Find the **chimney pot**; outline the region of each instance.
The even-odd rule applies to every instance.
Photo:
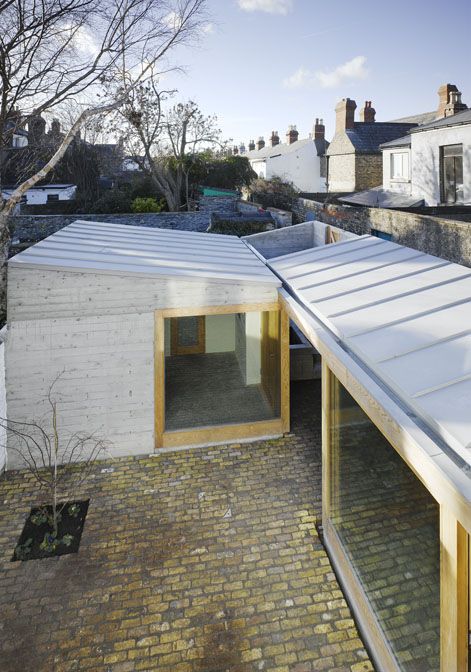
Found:
[[[291,145],[292,144],[297,141],[299,137],[299,133],[295,125],[290,125],[286,134],[286,138],[287,144]]]
[[[265,142],[263,137],[261,136],[260,136],[257,142],[257,150],[260,150],[265,147]]]
[[[365,105],[360,111],[360,121],[366,123],[371,123],[375,122],[375,116],[376,112],[372,105],[372,101],[365,101]]]
[[[256,146],[254,140],[250,140],[248,147],[249,151],[254,151]]]
[[[280,143],[280,139],[278,133],[278,131],[272,131],[272,134],[270,140],[271,146],[273,147],[279,144]]]
[[[438,90],[439,101],[438,112],[438,117],[441,118],[445,116],[445,109],[450,101],[450,94],[453,92],[458,92],[458,89],[455,84],[446,83],[440,86]]]
[[[462,102],[461,97],[462,93],[457,90],[450,90],[448,102],[444,109],[444,116],[447,117],[451,116],[463,110],[467,109],[467,105]]]
[[[325,137],[325,127],[323,121],[323,119],[320,119],[316,118],[316,122],[314,126],[313,132],[313,136],[314,140],[319,139],[324,139]]]
[[[336,133],[342,132],[348,129],[354,129],[354,118],[356,106],[356,102],[348,98],[343,99],[337,104],[335,109],[336,113]]]

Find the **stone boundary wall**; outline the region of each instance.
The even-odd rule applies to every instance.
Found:
[[[257,203],[246,201],[241,199],[237,203],[237,208],[240,213],[245,214],[252,214],[257,213],[261,209],[270,213],[278,228],[283,228],[287,226],[291,226],[293,222],[293,213],[289,211],[285,211],[274,207],[263,208],[263,206]]]
[[[345,205],[333,205],[305,199],[297,199],[293,208],[296,222],[303,222],[314,219],[359,235],[369,234],[374,230],[391,235],[393,242],[467,266],[471,266],[471,224],[463,222],[414,213],[378,208],[356,207]]]
[[[164,228],[197,231],[206,231],[210,221],[210,212],[201,211],[186,213],[153,213],[137,214],[77,215],[21,215],[12,217],[12,243],[37,242],[52,234],[77,220],[119,224],[131,226],[137,226],[155,228]]]

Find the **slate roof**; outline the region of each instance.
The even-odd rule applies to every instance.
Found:
[[[411,132],[419,132],[439,128],[449,127],[458,125],[471,124],[471,109],[466,109],[451,116],[434,120],[429,123],[420,126],[411,130]]]
[[[360,122],[355,122],[353,129],[347,129],[345,132],[352,143],[357,153],[364,153],[366,154],[379,153],[381,144],[394,140],[407,134],[408,131],[414,128],[415,124],[409,123],[375,122],[370,123]]]
[[[437,110],[430,112],[422,113],[401,118],[392,120],[390,123],[411,123],[420,125],[429,123],[437,118]]]
[[[411,138],[409,133],[408,135],[398,138],[389,142],[383,143],[380,145],[380,149],[384,149],[396,147],[411,147]]]

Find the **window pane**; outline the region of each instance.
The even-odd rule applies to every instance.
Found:
[[[459,202],[463,200],[464,196],[463,187],[463,160],[462,156],[456,156],[454,160],[455,174],[455,200]]]
[[[443,156],[462,156],[463,151],[462,150],[462,144],[454,144],[456,145],[452,145],[444,146],[442,148]]]
[[[165,429],[169,431],[233,423],[247,423],[280,417],[280,326],[279,311],[269,313],[253,312],[248,313],[175,318],[165,321]]]
[[[402,669],[406,672],[439,671],[440,610],[439,506],[371,421],[342,386],[338,384],[334,398],[332,445],[331,521],[367,598],[375,612],[378,622]]]

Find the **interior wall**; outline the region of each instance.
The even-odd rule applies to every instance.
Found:
[[[229,314],[225,315],[210,315],[206,316],[206,336],[205,349],[206,353],[233,352],[235,349],[235,343],[236,339],[235,334],[236,322],[236,318],[234,314]]]
[[[246,385],[260,384],[261,380],[261,312],[250,312],[243,314],[239,314],[235,316],[235,352],[244,381]]]

